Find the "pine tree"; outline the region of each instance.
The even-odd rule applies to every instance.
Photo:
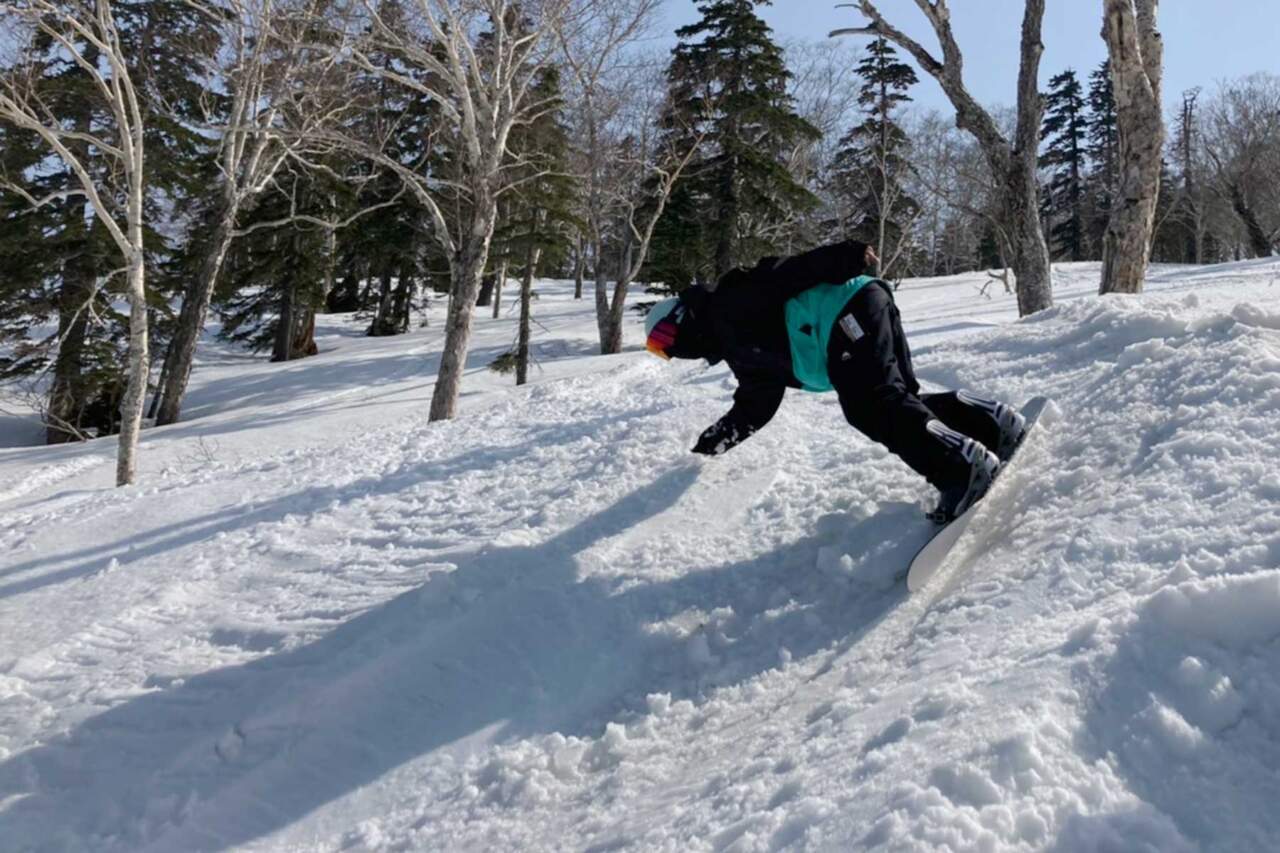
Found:
[[[384,172],[360,191],[353,207],[358,210],[388,204],[361,218],[337,237],[342,247],[344,278],[358,280],[366,276],[378,283],[376,291],[370,290],[370,304],[356,304],[353,308],[374,312],[367,332],[371,337],[407,333],[419,283],[428,279],[428,259],[434,243],[426,232],[428,214],[414,194],[405,193],[402,179],[390,172]],[[418,90],[389,85],[383,77],[358,81],[368,92],[369,105],[356,116],[357,136],[385,139],[385,152],[412,170],[443,174],[450,167],[447,146],[435,137],[440,110]],[[387,56],[378,59],[390,68],[395,57]]]
[[[1045,113],[1042,125],[1041,141],[1047,143],[1040,158],[1041,167],[1051,170],[1051,176],[1042,198],[1042,214],[1049,224],[1048,235],[1051,255],[1055,257],[1068,256],[1073,262],[1085,259],[1084,210],[1084,186],[1087,125],[1083,92],[1074,70],[1069,69],[1051,78],[1049,91],[1045,94]]]
[[[815,197],[789,174],[784,155],[801,142],[819,138],[817,129],[797,115],[786,88],[789,77],[781,49],[772,39],[770,29],[755,12],[755,5],[766,5],[769,0],[700,0],[701,20],[676,31],[679,39],[668,70],[669,104],[664,125],[668,133],[689,138],[705,130],[702,150],[684,188],[687,198],[673,202],[663,230],[665,239],[688,240],[691,234],[702,238],[699,265],[701,275],[718,275],[776,249],[767,233],[795,212],[812,205]],[[675,221],[682,214],[699,216],[703,221],[700,235],[691,222]],[[656,255],[669,258],[676,252],[659,248]]]
[[[38,198],[65,191],[67,197],[32,212],[21,200],[7,194],[0,203],[0,260],[9,271],[0,278],[0,336],[11,345],[11,356],[0,364],[0,379],[48,373],[48,393],[44,408],[47,441],[56,443],[115,432],[119,424],[118,405],[124,391],[128,317],[117,309],[123,281],[108,274],[119,266],[119,253],[83,196],[76,194],[77,178],[30,137],[9,128],[0,155],[4,176]],[[198,191],[198,162],[204,154],[202,138],[183,119],[203,92],[190,73],[192,55],[217,49],[207,18],[191,7],[158,0],[122,0],[111,8],[127,56],[136,64],[129,69],[145,111],[148,191],[146,220],[153,222],[180,216],[184,200]],[[49,36],[36,33],[24,47],[24,70],[35,80],[39,97],[67,127],[100,134],[110,129],[87,75]],[[145,234],[148,293],[154,294],[152,318],[168,312],[161,297],[174,283],[168,271],[175,251],[163,234],[153,229]],[[104,173],[93,177],[108,197],[119,192],[116,176]],[[86,61],[95,61],[97,49],[87,44],[76,47]],[[73,143],[73,151],[92,168],[99,162]],[[42,325],[57,331],[36,340],[30,335]]]
[[[344,197],[345,187],[327,175],[306,171],[295,171],[279,176],[275,190],[263,196],[253,210],[239,224],[243,235],[232,244],[215,297],[215,307],[222,321],[221,337],[259,352],[270,350],[272,361],[284,362],[315,354],[314,330],[315,314],[326,303],[328,229],[309,220],[333,222],[340,205],[347,201]]]
[[[1089,115],[1087,123],[1087,152],[1091,166],[1088,178],[1089,211],[1086,222],[1089,246],[1101,248],[1103,235],[1108,224],[1118,179],[1118,154],[1119,138],[1116,106],[1108,62],[1104,62],[1090,74],[1090,86],[1088,95]]]
[[[858,100],[866,113],[865,120],[849,130],[841,140],[833,163],[832,178],[834,194],[845,209],[840,229],[842,237],[858,239],[875,247],[882,262],[881,274],[886,276],[905,247],[909,223],[918,215],[921,206],[905,189],[903,179],[908,169],[906,157],[907,136],[894,117],[899,106],[912,100],[906,92],[919,81],[913,69],[899,60],[895,49],[883,38],[872,42],[856,71],[863,81]]]

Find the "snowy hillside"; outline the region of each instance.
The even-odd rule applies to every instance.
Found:
[[[725,369],[659,362],[639,351],[640,326],[631,324],[624,356],[594,357],[592,305],[547,282],[536,305],[540,370],[525,390],[483,369],[513,338],[512,320],[481,320],[457,421],[425,422],[441,322],[402,338],[367,339],[346,318],[329,318],[318,357],[280,367],[215,347],[195,373],[186,422],[144,435],[139,487],[110,489],[114,444],[0,449],[0,848],[7,850],[710,850],[1261,851],[1280,842],[1280,262],[1154,269],[1146,296],[1097,299],[1097,264],[1056,269],[1058,307],[1018,322],[1011,296],[979,297],[980,275],[908,282],[898,295],[922,380],[1022,401],[1037,393],[1055,398],[1045,431],[1020,464],[1023,500],[991,524],[983,559],[910,598],[898,576],[928,534],[923,481],[845,424],[834,396],[790,392],[775,423],[721,459],[691,456],[692,439],[727,408],[734,385]],[[10,422],[4,434],[16,445],[31,426]]]

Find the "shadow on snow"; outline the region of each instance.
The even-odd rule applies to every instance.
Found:
[[[673,504],[697,478],[698,468],[676,469],[538,546],[491,548],[432,559],[453,561],[456,568],[361,614],[310,644],[172,682],[84,721],[58,740],[10,757],[0,765],[0,802],[13,797],[4,816],[8,838],[37,844],[57,844],[55,827],[129,848],[150,841],[191,848],[249,843],[429,752],[468,752],[476,739],[502,741],[544,733],[593,735],[617,715],[642,708],[647,693],[696,698],[709,687],[738,683],[777,665],[783,645],[799,658],[843,642],[845,647],[883,618],[906,595],[899,586],[880,592],[842,582],[814,569],[819,548],[833,544],[853,555],[881,546],[876,558],[906,561],[918,543],[913,536],[885,551],[885,531],[900,530],[918,510],[896,503],[857,523],[833,514],[817,521],[814,536],[746,561],[689,570],[675,579],[619,588],[615,580],[579,577],[578,555]],[[692,609],[705,613],[728,607],[733,614],[716,626],[729,638],[712,673],[689,655],[687,638],[651,628],[655,623]],[[153,553],[189,540],[190,532],[169,531],[146,547]],[[272,517],[272,509],[259,506],[246,517]],[[393,476],[383,491],[410,478]],[[276,502],[297,507],[295,494]]]

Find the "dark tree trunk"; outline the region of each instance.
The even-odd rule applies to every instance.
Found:
[[[167,348],[166,355],[162,362],[157,384],[157,392],[152,396],[152,401],[147,413],[148,418],[154,420],[158,412],[162,396],[162,390],[166,382]]]
[[[719,180],[721,197],[717,223],[719,230],[717,235],[714,259],[715,265],[715,275],[717,280],[735,266],[733,262],[738,215],[738,207],[734,183],[734,175],[732,170],[727,164],[723,169]]]
[[[509,262],[505,258],[501,263],[496,277],[492,316],[495,319],[499,318],[501,313],[501,304],[504,286],[508,273]]]
[[[316,314],[315,309],[307,308],[299,311],[295,308],[295,326],[290,353],[290,360],[312,356],[318,354],[318,346],[315,340]]]
[[[516,366],[516,386],[526,385],[528,377],[532,287],[535,269],[539,253],[530,244],[526,251],[525,266],[521,284],[519,327]]]
[[[482,279],[481,285],[476,302],[476,307],[491,307],[493,296],[497,279],[496,273],[488,273]]]
[[[411,271],[407,266],[401,268],[398,283],[393,296],[392,320],[396,334],[403,334],[408,331],[410,324],[410,314],[412,306],[412,295],[414,291],[414,279]]]
[[[233,239],[233,225],[229,216],[220,213],[207,253],[202,261],[199,273],[186,290],[162,369],[164,382],[160,390],[161,401],[156,417],[157,426],[178,422],[180,415],[181,407],[187,388],[198,342],[203,330],[217,279]]]
[[[347,313],[359,310],[360,304],[360,277],[357,269],[357,265],[353,262],[345,271],[339,283],[329,295],[327,309],[328,313]]]
[[[1249,204],[1241,186],[1240,182],[1232,182],[1230,186],[1231,201],[1233,209],[1245,227],[1249,242],[1251,252],[1256,257],[1270,257],[1273,253],[1273,246],[1265,230],[1260,223],[1255,212]]]
[[[58,302],[60,343],[54,365],[46,415],[46,442],[53,445],[81,439],[78,429],[83,411],[90,401],[88,384],[83,375],[84,349],[88,332],[89,300],[93,298],[94,270],[88,242],[88,229],[85,223],[85,204],[73,205],[68,222],[84,237],[73,242],[78,248],[75,255],[64,266]]]
[[[283,289],[273,347],[272,362],[282,362],[290,360],[294,335],[294,284],[291,279]]]
[[[621,351],[621,335],[616,335],[611,327],[611,315],[607,283],[606,267],[602,259],[602,248],[601,241],[593,241],[593,258],[595,263],[594,276],[594,295],[596,306],[597,322],[601,343],[601,354],[615,354]]]
[[[88,335],[90,310],[89,302],[94,296],[93,291],[97,275],[91,247],[92,232],[91,221],[85,218],[90,206],[82,196],[77,196],[67,203],[66,217],[67,243],[73,252],[63,267],[57,307],[59,319],[59,342],[46,409],[46,444],[68,443],[82,438],[79,428],[83,412],[89,403],[90,387],[84,376],[84,350]],[[86,133],[90,132],[92,116],[86,107],[75,118],[76,130]],[[71,143],[83,155],[84,144]]]
[[[394,296],[392,285],[392,271],[390,267],[384,267],[380,277],[378,304],[374,317],[366,333],[369,336],[385,336],[395,334],[395,320],[393,312]]]
[[[586,263],[585,244],[582,235],[579,233],[576,241],[574,271],[575,289],[574,296],[575,300],[580,300],[583,296],[583,289]]]

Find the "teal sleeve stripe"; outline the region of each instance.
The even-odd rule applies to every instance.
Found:
[[[853,296],[863,287],[876,278],[863,275],[842,284],[824,284],[811,288],[786,302],[786,323],[792,358],[793,372],[805,391],[823,392],[832,390],[827,368],[827,352],[833,328],[838,317]]]

